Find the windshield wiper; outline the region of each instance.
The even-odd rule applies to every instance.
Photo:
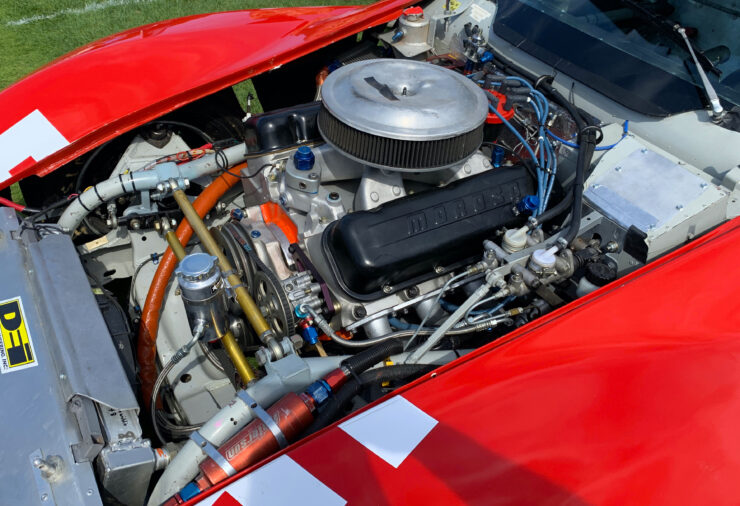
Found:
[[[671,38],[681,47],[687,48],[697,66],[704,70],[709,71],[720,77],[723,72],[713,64],[709,58],[704,55],[700,48],[699,48],[687,38],[685,32],[683,35],[679,33],[676,27],[682,28],[671,20],[663,16],[654,13],[637,2],[633,0],[619,0],[620,3],[633,10],[642,18]],[[700,72],[705,78],[704,72]]]
[[[708,79],[706,74],[699,61],[692,45],[686,34],[685,28],[677,24],[674,26],[674,30],[683,38],[695,64],[704,88],[712,108],[714,120],[721,120],[724,114],[724,110],[717,95],[716,91]]]

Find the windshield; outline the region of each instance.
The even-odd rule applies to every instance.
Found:
[[[707,102],[696,68],[685,45],[672,28],[676,22],[685,28],[695,50],[706,56],[705,71],[725,105],[740,105],[740,0],[499,0],[494,29],[496,34],[565,73],[585,83],[627,107],[651,115],[663,116],[705,107]]]

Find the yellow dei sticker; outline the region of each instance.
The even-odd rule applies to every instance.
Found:
[[[22,302],[20,298],[16,298],[0,302],[0,331],[2,335],[0,342],[0,372],[4,373],[17,371],[37,365],[35,353],[31,336],[26,326]]]

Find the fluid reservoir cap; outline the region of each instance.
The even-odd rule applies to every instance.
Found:
[[[526,226],[519,229],[510,229],[505,232],[502,245],[505,250],[510,253],[522,250],[526,247],[526,241],[527,237],[526,233],[528,229]]]
[[[544,269],[552,268],[555,266],[556,260],[555,254],[558,250],[558,246],[546,250],[544,249],[539,249],[533,252],[531,258],[531,262],[536,265]]]
[[[300,146],[294,155],[294,159],[295,165],[297,169],[303,171],[307,171],[312,169],[315,161],[315,157],[310,147],[306,146]]]
[[[179,279],[192,282],[206,279],[218,274],[217,257],[204,253],[194,253],[188,255],[180,261],[178,268],[175,272]]]
[[[586,264],[585,275],[586,279],[598,287],[602,287],[616,279],[616,271],[612,267],[600,262]]]

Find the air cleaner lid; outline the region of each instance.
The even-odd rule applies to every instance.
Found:
[[[487,116],[488,104],[485,93],[465,76],[442,67],[423,62],[408,60],[375,59],[361,61],[339,68],[327,77],[321,92],[324,105],[330,113],[340,121],[360,131],[387,138],[406,140],[433,140],[450,138],[474,130],[484,122]]]

